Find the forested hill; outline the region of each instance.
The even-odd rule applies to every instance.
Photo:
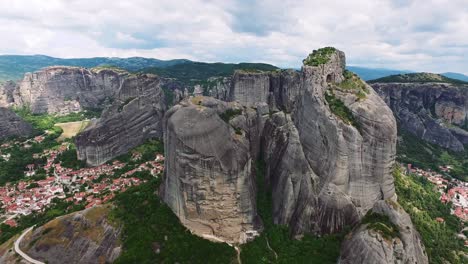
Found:
[[[153,73],[163,77],[174,78],[185,83],[189,83],[195,81],[205,80],[211,77],[224,77],[231,76],[236,70],[255,71],[271,71],[279,69],[278,67],[268,64],[260,63],[241,63],[237,64],[225,63],[215,63],[193,62],[186,62],[188,63],[178,64],[166,67],[157,67],[144,69],[143,72],[148,73]]]
[[[121,68],[130,71],[138,71],[145,68],[156,67],[165,67],[188,62],[190,61],[183,59],[169,60],[168,61],[149,58],[136,57],[126,58],[111,58],[105,57],[87,58],[63,59],[40,55],[25,56],[17,55],[0,55],[0,82],[8,80],[17,80],[22,78],[25,73],[29,72],[33,72],[45,67],[58,65],[65,66],[74,66],[90,68],[105,65],[109,65]]]

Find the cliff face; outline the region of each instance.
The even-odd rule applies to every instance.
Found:
[[[14,82],[10,81],[4,83],[0,83],[0,106],[3,107],[7,107],[13,104],[14,103],[14,99],[13,95],[16,87],[16,85]]]
[[[103,108],[104,99],[113,97],[114,93],[119,90],[124,79],[127,74],[125,71],[98,69],[89,70],[83,68],[58,66],[60,67],[49,67],[33,73],[26,74],[23,80],[18,83],[13,92],[13,101],[9,105],[22,106],[29,106],[32,112],[37,114],[44,113],[52,113],[65,114],[80,111],[86,108]]]
[[[372,85],[379,94],[393,111],[401,127],[426,141],[454,151],[463,151],[468,143],[468,86],[440,83],[376,83]]]
[[[263,158],[266,165],[266,180],[272,191],[274,223],[289,225],[293,234],[314,233],[323,234],[341,231],[345,226],[354,226],[376,202],[394,197],[394,187],[391,173],[396,151],[396,123],[391,111],[374,91],[354,75],[344,72],[345,62],[344,54],[338,50],[331,54],[328,62],[318,66],[304,66],[301,72],[287,71],[264,73],[238,72],[233,76],[227,99],[232,102],[227,104],[213,99],[190,99],[173,108],[166,114],[165,125],[166,168],[164,183],[164,199],[187,227],[202,235],[214,235],[231,242],[245,242],[237,238],[239,233],[248,235],[250,228],[257,230],[254,192],[252,167],[256,158]],[[227,109],[234,108],[233,104],[240,104],[242,111],[227,124],[218,117]],[[216,210],[212,210],[213,201],[223,201]],[[221,185],[226,179],[230,179],[231,188]],[[240,201],[248,201],[248,206],[239,206]],[[242,133],[236,134],[236,127],[242,128]],[[232,229],[236,235],[231,237]],[[230,230],[226,234],[221,230]]]
[[[352,264],[356,263],[369,264],[381,264],[390,263],[405,264],[409,263],[413,264],[424,263],[428,263],[428,259],[419,234],[415,229],[408,214],[397,204],[390,200],[376,202],[371,211],[374,215],[388,219],[387,221],[372,220],[356,228],[347,237],[343,243],[339,263],[342,264]]]
[[[12,111],[6,108],[0,107],[0,140],[2,140],[14,136],[26,137],[32,134],[33,130],[32,126],[24,121],[24,120]]]
[[[21,250],[30,257],[36,260],[51,264],[72,263],[96,264],[101,263],[111,263],[117,259],[121,252],[121,242],[119,237],[121,232],[121,226],[116,223],[110,223],[108,217],[111,210],[111,205],[104,205],[106,206],[95,207],[57,218],[40,227],[35,228],[26,235],[19,245]],[[28,263],[20,257],[11,249],[4,252],[0,258],[1,263]],[[10,248],[14,243],[8,243]]]
[[[275,100],[275,104],[281,112],[276,113],[273,119],[268,120],[263,135],[263,154],[267,167],[267,173],[274,193],[281,194],[273,196],[274,219],[277,224],[288,224],[296,234],[307,232],[330,233],[340,231],[343,227],[356,224],[365,212],[371,208],[376,201],[394,196],[393,179],[391,175],[391,168],[394,163],[396,138],[396,124],[390,110],[370,87],[362,83],[366,92],[364,98],[358,95],[359,91],[340,87],[340,83],[345,82],[344,71],[344,55],[340,52],[336,52],[329,63],[316,67],[304,66],[301,73],[284,72],[281,76],[274,78],[284,81],[276,81],[277,86],[272,89]],[[353,124],[334,113],[333,108],[337,103],[336,99],[349,109]],[[326,100],[327,96],[332,97],[334,101]]]
[[[165,109],[164,96],[161,86],[161,81],[158,76],[147,74],[142,75],[135,75],[129,76],[123,79],[117,92],[112,105],[104,111],[100,119],[96,120],[77,136],[75,140],[79,159],[86,160],[87,164],[95,166],[102,164],[115,157],[124,154],[133,148],[141,144],[148,138],[162,137],[162,120]]]
[[[251,176],[252,156],[250,155],[249,124],[255,123],[255,110],[247,109],[236,103],[227,103],[208,97],[199,96],[185,100],[167,112],[165,118],[165,133],[164,137],[166,160],[165,165],[164,200],[179,217],[182,223],[195,233],[206,238],[217,238],[231,243],[244,242],[246,238],[246,233],[257,228],[255,224],[256,215],[254,182]]]

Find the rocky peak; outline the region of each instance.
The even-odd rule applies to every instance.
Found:
[[[251,184],[253,180],[252,168],[256,157],[262,157],[266,165],[266,179],[273,193],[273,215],[275,224],[289,225],[293,233],[299,235],[307,232],[318,233],[335,233],[349,225],[354,226],[377,201],[393,197],[394,189],[391,171],[394,162],[396,139],[396,127],[395,120],[390,110],[372,88],[354,75],[344,71],[345,59],[343,52],[334,49],[328,52],[322,63],[317,64],[313,54],[306,59],[301,72],[291,71],[259,72],[236,72],[231,80],[228,100],[238,103],[246,109],[251,109],[252,114],[235,117],[235,123],[248,129],[238,135],[213,128],[213,124],[222,124],[216,114],[193,103],[188,106],[182,104],[175,107],[166,114],[165,133],[166,155],[175,159],[167,159],[165,199],[186,225],[196,222],[202,222],[212,230],[216,222],[216,229],[222,229],[227,223],[199,212],[194,215],[189,212],[185,204],[190,200],[187,195],[194,188],[183,185],[198,186],[193,183],[203,179],[212,188],[211,199],[220,199],[216,177],[225,178],[226,172],[222,172],[222,166],[207,161],[222,163],[222,154],[213,155],[211,149],[223,149],[223,153],[238,153],[239,146],[230,143],[230,137],[241,139],[250,151],[242,160],[242,167],[237,158],[237,167],[243,168],[241,177],[230,174],[235,179]],[[250,185],[236,185],[242,188],[231,194],[254,205],[254,197]],[[246,219],[255,219],[256,211],[248,209],[235,220],[228,223],[242,223]],[[234,205],[232,210],[225,208],[216,218],[221,219],[238,211]],[[210,124],[194,130],[196,124]],[[225,104],[218,101],[215,108]],[[183,131],[183,136],[175,131]]]

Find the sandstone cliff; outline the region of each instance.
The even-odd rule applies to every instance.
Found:
[[[182,102],[167,112],[165,118],[165,133],[164,137],[166,158],[165,167],[166,179],[164,185],[164,200],[179,217],[182,223],[197,234],[206,238],[211,238],[215,237],[230,243],[243,242],[247,233],[258,228],[255,224],[256,217],[254,181],[251,176],[252,158],[250,154],[249,129],[250,123],[255,123],[255,111],[251,109],[245,109],[237,103],[227,103],[208,97],[193,97]]]
[[[87,164],[95,166],[102,164],[115,157],[124,154],[133,148],[141,144],[148,138],[162,137],[162,120],[165,109],[164,95],[161,86],[161,81],[159,77],[149,74],[144,74],[140,75],[131,75],[123,79],[110,107],[104,111],[100,119],[96,120],[76,137],[76,143],[79,160],[86,160]]]
[[[94,264],[111,263],[120,255],[121,249],[121,243],[120,238],[121,228],[120,224],[109,222],[109,214],[111,209],[111,205],[104,205],[106,206],[95,207],[57,218],[40,227],[34,229],[24,237],[19,246],[23,252],[32,258],[42,262],[51,264],[72,263]],[[3,263],[29,263],[20,257],[11,249],[1,252],[0,260]],[[7,247],[13,247],[13,242],[7,243]]]
[[[349,234],[343,243],[339,263],[342,264],[352,264],[356,263],[369,264],[384,264],[388,263],[405,264],[421,264],[428,263],[428,259],[419,234],[415,229],[408,214],[397,204],[390,200],[377,202],[365,219],[369,217],[369,221],[357,227]]]
[[[114,93],[118,91],[128,73],[120,70],[98,69],[87,69],[75,67],[56,66],[54,67],[49,67],[33,73],[28,73],[16,86],[13,92],[7,91],[3,93],[12,93],[13,101],[8,105],[21,106],[29,106],[32,112],[37,114],[44,113],[52,113],[65,114],[80,111],[86,108],[104,108],[103,104],[105,100],[113,97]],[[5,100],[1,100],[0,103],[5,104]]]
[[[468,143],[468,86],[464,85],[444,83],[376,83],[372,85],[379,94],[393,111],[396,118],[402,128],[429,142],[454,151],[463,151]]]
[[[15,136],[25,137],[31,135],[33,131],[33,129],[31,125],[27,123],[20,117],[12,111],[6,108],[0,107],[0,140]]]

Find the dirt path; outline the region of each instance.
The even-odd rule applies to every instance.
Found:
[[[19,238],[15,241],[14,245],[14,249],[16,253],[20,255],[22,258],[31,263],[36,264],[45,264],[45,263],[34,259],[30,257],[20,249],[19,244],[20,246],[21,241],[27,233],[31,231],[34,227],[35,226],[32,226],[24,231]]]
[[[275,250],[272,249],[269,243],[269,241],[267,237],[265,235],[265,239],[267,244],[268,249],[274,253],[276,261],[278,258],[278,256]]]

